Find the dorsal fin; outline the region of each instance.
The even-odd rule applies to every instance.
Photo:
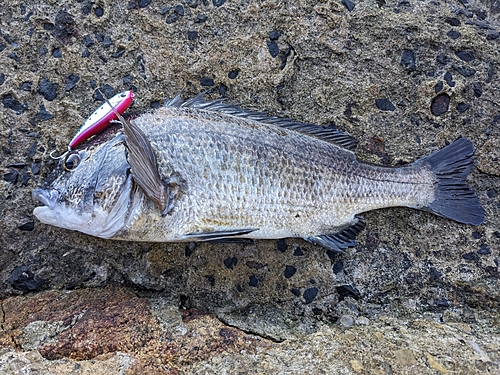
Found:
[[[189,99],[184,100],[179,93],[171,100],[165,103],[165,106],[176,107],[186,107],[218,112],[234,116],[241,117],[260,122],[274,125],[310,135],[349,150],[354,151],[357,145],[357,140],[353,137],[340,131],[331,125],[327,127],[295,121],[291,119],[273,116],[269,116],[265,113],[251,110],[246,110],[235,104],[226,103],[224,99],[217,99],[213,101],[206,101],[202,98],[209,91],[205,91]]]

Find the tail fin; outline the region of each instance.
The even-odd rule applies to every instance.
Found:
[[[474,148],[471,141],[464,138],[460,138],[444,148],[428,156],[423,158],[417,162],[430,167],[437,180],[435,195],[435,200],[428,205],[425,209],[439,215],[456,221],[462,223],[474,225],[480,225],[484,219],[484,210],[480,204],[475,192],[469,187],[465,181],[472,167]]]

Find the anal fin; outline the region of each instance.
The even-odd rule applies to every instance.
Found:
[[[364,220],[360,217],[356,217],[354,223],[336,233],[326,235],[322,235],[305,238],[303,239],[307,241],[314,244],[319,245],[329,250],[336,252],[341,252],[349,247],[354,247],[356,244],[356,236],[364,229],[365,225]]]

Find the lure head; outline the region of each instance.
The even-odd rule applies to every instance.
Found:
[[[43,186],[33,191],[33,198],[39,201],[43,205],[34,209],[34,215],[44,223],[104,238],[111,238],[124,227],[130,202],[132,179],[126,156],[126,150],[123,134],[119,133],[107,142],[90,145],[85,149],[70,151],[60,160],[58,166],[51,174]]]

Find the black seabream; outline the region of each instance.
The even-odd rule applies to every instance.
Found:
[[[177,96],[163,107],[123,123],[123,128],[116,126],[68,153],[42,187],[33,191],[33,197],[44,205],[34,209],[35,216],[42,222],[103,238],[154,242],[244,239],[271,239],[298,237],[337,252],[355,244],[355,237],[364,228],[361,212],[387,207],[402,206],[425,210],[461,223],[476,225],[483,223],[484,212],[474,192],[470,189],[465,180],[472,166],[473,145],[469,140],[461,138],[435,153],[402,167],[388,168],[358,162],[353,151],[357,143],[353,138],[333,128],[300,123],[245,110],[220,100],[205,102],[202,94],[185,101]]]

